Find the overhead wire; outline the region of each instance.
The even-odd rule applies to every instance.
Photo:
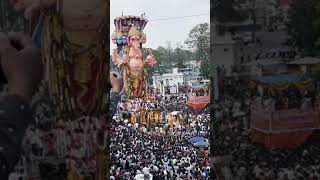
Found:
[[[186,16],[174,17],[166,18],[152,19],[148,21],[163,21],[167,20],[180,19],[188,18],[202,16],[206,15],[210,15],[210,13],[206,13],[202,14],[199,14]]]

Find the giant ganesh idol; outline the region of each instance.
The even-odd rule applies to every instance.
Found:
[[[113,62],[119,67],[124,79],[124,91],[128,99],[139,98],[144,98],[146,94],[146,70],[147,66],[154,66],[156,62],[154,57],[151,53],[150,49],[140,47],[146,42],[146,35],[142,32],[148,21],[144,17],[132,16],[122,16],[115,19],[114,22],[116,29],[112,36],[112,41],[117,44],[117,48],[113,52]]]
[[[34,34],[40,48],[42,52],[46,75],[45,82],[48,86],[50,99],[53,101],[55,113],[54,120],[48,129],[39,131],[42,136],[44,149],[41,157],[46,157],[64,159],[69,172],[67,173],[68,179],[83,179],[85,174],[95,174],[94,179],[106,179],[106,156],[103,155],[103,148],[105,140],[104,132],[107,125],[105,111],[105,107],[108,95],[107,83],[109,75],[108,67],[108,51],[106,41],[108,34],[107,16],[109,8],[107,0],[15,0],[15,9],[24,11],[26,16],[30,18],[32,14],[38,14],[39,22]],[[47,179],[50,175],[44,175]],[[57,153],[56,149],[61,149]],[[84,170],[91,170],[88,172]]]

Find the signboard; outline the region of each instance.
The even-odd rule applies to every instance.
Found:
[[[170,89],[170,94],[176,94],[177,92],[177,87],[175,86],[171,86]]]

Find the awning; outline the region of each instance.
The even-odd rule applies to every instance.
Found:
[[[277,74],[279,75],[264,76],[256,77],[251,81],[256,85],[260,85],[269,88],[277,90],[284,90],[289,88],[290,87],[294,87],[300,89],[304,89],[308,88],[312,86],[312,79],[303,75],[295,74]]]

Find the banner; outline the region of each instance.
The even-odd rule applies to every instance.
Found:
[[[170,89],[170,94],[176,94],[177,92],[177,87],[175,86],[171,86]]]

